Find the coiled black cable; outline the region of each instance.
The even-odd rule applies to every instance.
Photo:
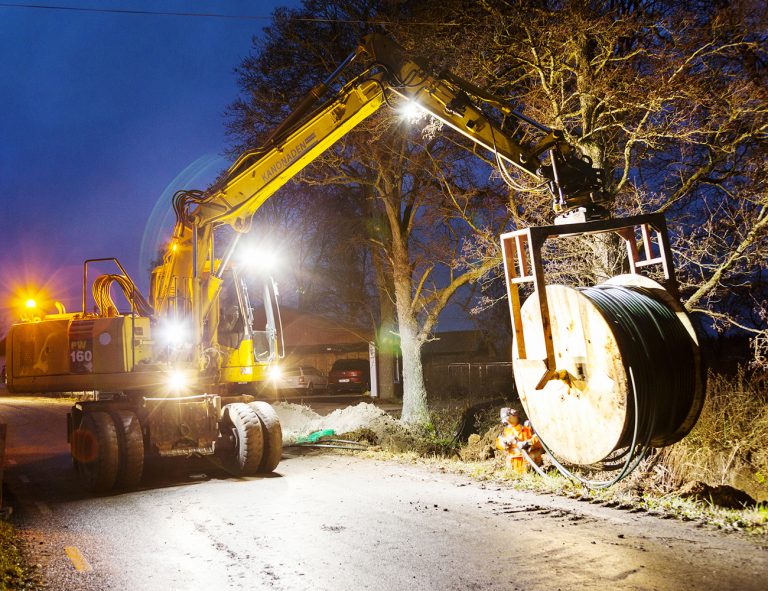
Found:
[[[628,411],[626,425],[616,450],[598,466],[591,467],[603,471],[620,471],[615,477],[604,481],[592,480],[577,474],[563,465],[542,440],[542,445],[560,472],[593,488],[602,488],[611,486],[632,472],[652,448],[663,445],[672,440],[685,421],[695,400],[697,367],[690,336],[673,310],[657,299],[646,288],[609,285],[578,289],[597,309],[609,325],[616,340],[632,391],[628,404]]]

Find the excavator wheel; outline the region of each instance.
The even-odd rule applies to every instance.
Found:
[[[115,488],[124,489],[132,489],[137,487],[143,474],[144,458],[144,443],[142,430],[138,418],[135,413],[129,410],[117,410],[111,414],[116,428],[118,447],[118,467]]]
[[[111,416],[105,412],[96,411],[85,413],[78,429],[73,432],[72,453],[80,480],[89,491],[96,493],[104,493],[112,489],[116,481],[118,469],[118,442],[116,426]]]
[[[232,403],[224,406],[222,410],[222,417],[219,424],[219,435],[216,442],[215,451],[226,469],[235,475],[240,476],[254,475],[258,472],[262,461],[264,446],[264,440],[261,421],[253,408],[244,403]]]
[[[271,405],[266,402],[260,401],[256,401],[249,404],[260,419],[262,425],[264,437],[264,450],[262,460],[259,466],[259,472],[264,473],[268,473],[274,471],[280,462],[282,455],[282,431],[278,416]]]

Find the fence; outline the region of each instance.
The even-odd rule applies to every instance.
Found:
[[[496,398],[511,398],[516,396],[512,366],[512,362],[493,362],[491,363],[449,363],[443,364],[435,363],[425,365],[424,372],[426,389],[430,400],[463,399],[470,403]]]
[[[752,338],[752,345],[754,357],[753,362],[758,369],[768,370],[768,331],[765,331],[761,334]]]

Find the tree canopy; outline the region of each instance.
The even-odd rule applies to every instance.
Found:
[[[299,9],[280,9],[237,71],[242,94],[227,113],[233,153],[259,145],[299,99],[338,65],[366,32],[382,28],[416,57],[427,57],[435,72],[444,67],[516,105],[528,117],[565,132],[567,139],[606,170],[614,215],[663,212],[671,228],[684,303],[690,311],[702,311],[718,322],[764,331],[768,320],[766,270],[768,255],[768,202],[765,154],[768,121],[766,15],[757,2],[746,0],[722,3],[640,0],[601,2],[562,1],[446,0],[436,12],[433,1],[305,0]],[[383,109],[336,144],[276,198],[285,204],[287,218],[301,225],[314,266],[334,258],[367,267],[352,280],[380,300],[374,319],[384,325],[395,315],[405,370],[404,419],[416,422],[426,421],[426,400],[420,361],[420,348],[432,335],[441,312],[463,286],[481,283],[487,289],[481,305],[489,306],[500,299],[498,235],[514,227],[551,220],[550,200],[540,184],[510,172],[512,183],[502,183],[492,156],[468,150],[465,140],[427,119],[408,123],[392,109]],[[585,248],[583,244],[567,253],[553,253],[550,268],[560,282],[588,284],[620,271],[622,258],[606,244]],[[365,253],[347,260],[339,252]],[[342,250],[328,246],[331,235]]]

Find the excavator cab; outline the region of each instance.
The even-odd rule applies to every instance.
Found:
[[[221,366],[222,380],[229,391],[260,391],[270,380],[270,376],[283,354],[282,329],[278,298],[279,294],[276,282],[270,277],[262,277],[250,282],[235,268],[224,274],[224,285],[219,296],[219,318],[216,337],[216,342],[220,350],[224,352]],[[248,292],[253,292],[261,291],[261,299],[252,299]]]

